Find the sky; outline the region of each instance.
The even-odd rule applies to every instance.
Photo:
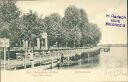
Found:
[[[107,14],[112,14],[116,15],[125,16],[127,17],[127,0],[31,0],[27,1],[23,0],[24,1],[18,1],[17,4],[18,8],[24,13],[26,13],[30,11],[28,10],[32,10],[36,12],[37,12],[37,14],[43,17],[50,15],[52,13],[59,13],[62,17],[64,16],[64,12],[67,6],[68,7],[70,5],[74,5],[78,8],[81,8],[85,10],[88,16],[89,22],[97,24],[100,29],[102,33],[102,37],[99,44],[126,44],[127,42],[127,26],[125,27],[105,26],[106,22],[110,22],[111,18],[107,18],[106,15]],[[122,24],[127,24],[127,20],[126,19],[122,19],[120,20]]]

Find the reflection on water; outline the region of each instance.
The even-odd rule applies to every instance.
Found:
[[[82,60],[81,63],[82,64],[79,64],[71,66],[65,66],[60,68],[63,69],[67,69],[74,68],[72,69],[81,68],[79,69],[84,68],[108,68],[106,69],[111,68],[122,68],[127,67],[127,47],[110,47],[110,52],[106,52],[102,51],[99,53],[101,54],[95,57],[96,60],[93,60],[94,59],[92,58],[91,58],[93,61],[87,62],[86,60]]]
[[[101,52],[100,57],[101,61],[100,62],[100,66],[103,68],[120,68],[127,67],[127,47],[111,47],[111,49],[110,53]]]

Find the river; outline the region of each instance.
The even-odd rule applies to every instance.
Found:
[[[76,68],[80,69],[83,68],[81,69],[90,68],[94,68],[92,69],[97,68],[107,68],[105,69],[114,68],[127,68],[127,47],[110,47],[110,52],[105,52],[101,51],[99,57],[99,61],[97,62],[93,62],[88,66],[87,67],[88,64],[87,63],[80,65],[73,66],[64,68],[65,69],[76,69]]]

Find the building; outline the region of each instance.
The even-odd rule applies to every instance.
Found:
[[[36,37],[36,39],[34,49],[37,50],[47,50],[48,48],[48,44],[47,33],[41,33],[40,35]],[[29,44],[27,40],[23,40],[23,47],[24,51],[26,49],[32,48],[29,46]]]

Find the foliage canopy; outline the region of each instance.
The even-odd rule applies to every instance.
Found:
[[[26,13],[22,13],[16,5],[16,2],[10,1],[5,1],[1,3],[0,4],[0,37],[5,37],[10,39],[11,41],[11,45],[14,46],[21,46],[22,44],[22,40],[28,40],[30,46],[34,46],[35,41],[36,43],[36,39],[40,34],[40,33],[44,32],[48,33],[48,45],[51,46],[57,45],[59,47],[75,47],[92,46],[96,46],[99,42],[101,37],[101,33],[100,30],[96,24],[93,24],[89,22],[87,14],[84,9],[80,9],[74,6],[68,6],[65,11],[64,16],[65,17],[61,17],[58,13],[53,13],[43,18],[39,16],[38,15],[37,13],[30,10],[30,12]]]

